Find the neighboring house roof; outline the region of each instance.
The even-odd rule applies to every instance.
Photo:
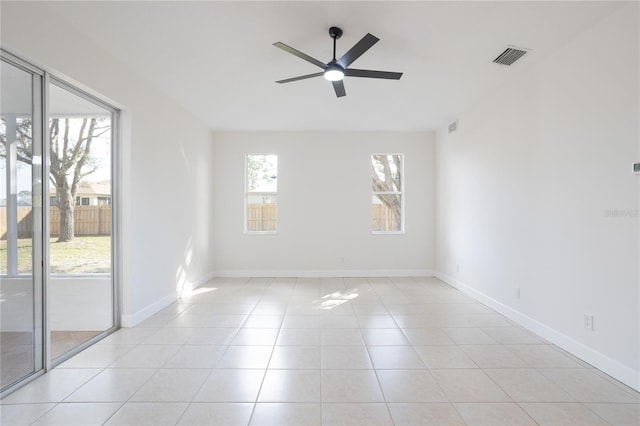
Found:
[[[99,182],[82,182],[78,185],[77,196],[85,196],[90,195],[99,196],[103,196],[107,197],[111,195],[111,190],[110,181],[103,181]],[[56,190],[54,186],[50,186],[50,196],[56,196]]]

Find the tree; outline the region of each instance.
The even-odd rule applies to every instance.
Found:
[[[277,155],[273,154],[249,154],[247,160],[247,181],[248,191],[267,192],[275,192],[277,175]]]
[[[110,131],[110,122],[108,118],[96,117],[55,117],[50,119],[49,126],[50,150],[50,180],[56,190],[57,205],[60,210],[60,232],[57,242],[73,241],[74,237],[74,219],[75,201],[79,183],[87,176],[96,171],[98,166],[91,156],[91,149],[93,140]],[[17,119],[16,127],[17,131],[17,161],[31,165],[33,160],[32,138],[31,134],[32,124],[30,118]],[[1,155],[6,155],[4,150]]]
[[[393,223],[390,230],[397,231],[402,230],[401,225],[402,215],[401,208],[402,204],[400,199],[402,191],[401,180],[402,182],[401,169],[401,155],[373,155],[371,164],[372,168],[372,190],[377,198],[381,201],[391,214]]]

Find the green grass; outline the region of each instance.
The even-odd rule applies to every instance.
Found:
[[[68,274],[107,273],[111,271],[111,236],[83,236],[75,238],[72,242],[57,243],[55,237],[50,240],[51,273]],[[32,269],[32,247],[30,239],[18,239],[18,273],[29,273]],[[3,239],[0,243],[0,274],[7,274],[7,242]]]

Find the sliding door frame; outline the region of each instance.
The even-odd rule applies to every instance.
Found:
[[[12,392],[16,389],[44,374],[47,370],[47,353],[49,342],[46,329],[46,302],[47,298],[45,285],[46,273],[44,266],[47,258],[45,253],[48,243],[48,239],[45,232],[47,215],[45,211],[48,205],[43,196],[45,191],[42,183],[47,155],[45,151],[46,135],[44,128],[44,120],[47,115],[46,81],[47,77],[45,71],[14,55],[0,48],[1,61],[39,78],[32,78],[31,93],[31,120],[32,154],[39,153],[42,159],[40,166],[31,164],[32,172],[31,177],[32,199],[39,195],[42,200],[40,207],[40,213],[34,217],[32,235],[32,259],[31,280],[33,288],[33,339],[34,351],[33,365],[34,371],[24,376],[3,390],[0,389],[0,398]],[[39,193],[33,192],[35,181],[40,177],[40,188]]]
[[[122,155],[120,131],[120,112],[119,108],[100,98],[68,82],[63,78],[52,74],[43,68],[32,64],[12,53],[0,48],[0,58],[8,63],[32,74],[40,76],[39,83],[34,80],[32,97],[33,101],[32,135],[33,147],[37,145],[42,157],[39,175],[41,179],[40,194],[42,201],[40,220],[34,223],[34,232],[40,231],[39,241],[40,249],[33,250],[33,274],[34,287],[39,288],[40,307],[36,306],[34,318],[41,320],[33,326],[40,329],[42,348],[39,355],[41,368],[26,376],[10,386],[0,393],[1,398],[27,384],[78,353],[119,329],[121,325],[121,312],[122,298],[121,294],[122,276],[121,225],[122,216],[121,191],[121,173]],[[49,84],[53,84],[109,111],[111,115],[111,151],[110,155],[111,187],[111,288],[112,326],[108,329],[90,339],[54,360],[51,359],[50,310],[50,255],[49,251],[50,227],[50,208],[49,185],[50,144],[48,128],[49,116]]]
[[[99,98],[75,86],[56,76],[48,74],[49,82],[83,99],[109,111],[111,118],[111,151],[110,155],[111,189],[111,265],[112,313],[112,327],[100,333],[53,360],[50,353],[51,345],[47,345],[49,352],[47,356],[50,368],[57,366],[120,328],[120,307],[121,303],[120,288],[121,279],[120,244],[119,232],[120,228],[120,172],[119,123],[120,112],[118,108]],[[48,288],[51,272],[47,269],[45,288]],[[49,161],[47,161],[45,170],[47,178],[49,171]],[[47,197],[47,213],[49,208],[49,197]],[[50,339],[50,330],[47,330],[47,335]],[[49,261],[45,264],[49,269]],[[50,142],[47,138],[47,148]],[[49,118],[47,114],[47,123]]]

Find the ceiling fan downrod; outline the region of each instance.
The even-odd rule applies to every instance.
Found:
[[[337,61],[336,60],[336,40],[338,39],[342,36],[343,32],[340,28],[336,27],[330,27],[329,31],[329,35],[332,37],[333,41],[333,62]]]
[[[333,58],[327,65],[325,69],[324,75],[325,79],[334,82],[340,81],[344,78],[345,72],[344,68],[337,63],[336,54],[336,40],[341,37],[343,33],[341,29],[337,27],[330,27],[329,34],[333,40]]]

